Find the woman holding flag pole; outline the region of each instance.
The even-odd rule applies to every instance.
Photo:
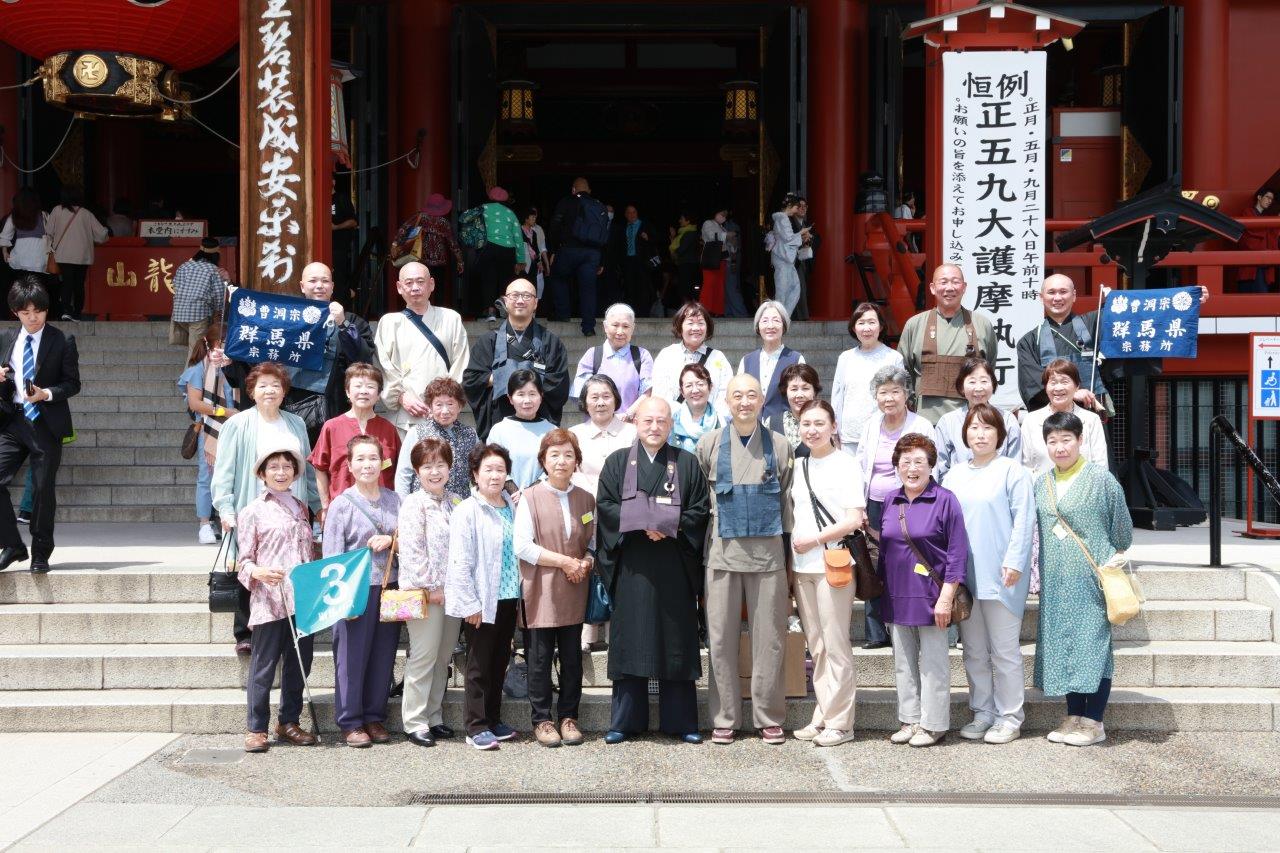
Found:
[[[250,593],[251,666],[246,688],[248,711],[244,750],[255,753],[267,751],[270,710],[270,694],[278,665],[282,662],[281,691],[276,739],[300,746],[315,745],[317,738],[299,726],[305,680],[310,671],[314,644],[310,636],[295,639],[292,618],[295,597],[287,574],[292,567],[312,560],[313,544],[306,506],[289,491],[306,466],[297,448],[288,444],[273,444],[260,449],[253,470],[267,488],[237,514],[235,527],[240,559],[237,565],[238,579]]]
[[[345,745],[364,749],[374,743],[388,743],[391,737],[385,726],[391,679],[400,631],[400,622],[381,622],[379,617],[382,586],[394,580],[395,567],[390,558],[391,538],[397,527],[401,497],[381,484],[383,453],[379,439],[369,435],[357,435],[347,442],[348,465],[356,483],[331,501],[324,519],[323,556],[328,558],[366,547],[372,549],[373,557],[368,594],[363,613],[333,625],[333,648],[335,664],[335,719]]]

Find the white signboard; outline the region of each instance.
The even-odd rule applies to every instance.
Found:
[[[973,51],[943,53],[943,138],[942,199],[937,210],[943,224],[943,259],[962,268],[967,285],[964,306],[987,313],[992,319],[1000,342],[993,363],[1000,384],[993,401],[1005,410],[1022,406],[1017,386],[1016,345],[1018,338],[1038,325],[1044,317],[1038,293],[1044,277],[1046,139],[1048,115],[1045,109],[1045,56],[1043,52]]]
[[[207,235],[207,220],[151,219],[145,219],[140,221],[138,225],[139,230],[138,236],[146,238],[188,238],[201,239]]]
[[[1250,337],[1250,381],[1251,415],[1252,419],[1280,420],[1280,334],[1253,333]]]

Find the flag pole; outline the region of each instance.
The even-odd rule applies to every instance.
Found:
[[[313,724],[313,733],[318,743],[321,743],[320,726],[313,698],[309,687],[308,674],[302,658],[298,641],[299,636],[293,614],[287,614],[289,622],[295,650],[304,684],[304,690],[309,711]]]
[[[1100,332],[1101,320],[1106,296],[1111,289],[1101,285],[1098,307],[1095,316],[1094,352],[1091,361],[1091,372],[1087,389],[1091,394],[1094,387],[1098,361],[1100,354]]]

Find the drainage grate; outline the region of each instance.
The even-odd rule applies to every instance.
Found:
[[[1055,793],[959,793],[915,792],[786,792],[768,793],[640,791],[591,794],[546,792],[422,793],[411,795],[407,805],[484,805],[601,804],[605,805],[684,804],[709,804],[880,805],[1085,806],[1112,808],[1151,807],[1254,809],[1280,810],[1280,797],[1183,795],[1177,794],[1123,795]]]
[[[219,748],[199,748],[187,750],[177,761],[178,764],[232,764],[239,763],[244,757],[246,753],[241,749]]]

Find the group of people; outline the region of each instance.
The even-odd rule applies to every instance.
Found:
[[[69,321],[79,320],[85,304],[85,282],[88,269],[93,262],[95,245],[104,243],[112,233],[85,204],[81,188],[68,184],[63,187],[59,201],[50,211],[45,212],[40,194],[32,187],[21,188],[13,197],[11,211],[0,227],[0,251],[6,266],[4,282],[32,276],[42,285],[49,297],[54,316]]]
[[[593,574],[609,595],[608,674],[613,683],[612,719],[604,741],[616,744],[648,728],[649,684],[659,685],[659,730],[688,742],[701,742],[694,685],[702,673],[700,646],[709,647],[712,742],[729,743],[750,727],[768,744],[784,742],[783,650],[793,598],[813,663],[814,715],[794,736],[827,747],[853,739],[856,678],[850,633],[855,586],[827,574],[825,552],[861,529],[878,542],[883,595],[866,603],[867,645],[893,647],[901,727],[891,740],[920,747],[939,742],[950,729],[948,631],[961,584],[973,598],[972,614],[959,625],[973,717],[959,734],[1000,744],[1018,737],[1024,716],[1020,633],[1037,563],[1040,589],[1035,682],[1047,695],[1067,696],[1067,716],[1049,738],[1078,746],[1100,742],[1113,662],[1106,608],[1090,567],[1129,547],[1132,528],[1121,489],[1109,472],[1102,420],[1108,398],[1092,367],[1091,320],[1073,317],[1074,289],[1056,275],[1044,283],[1045,320],[1018,351],[1037,361],[1043,404],[1019,417],[993,407],[995,337],[990,317],[960,307],[966,285],[957,267],[939,266],[929,286],[937,305],[906,323],[897,351],[885,345],[886,321],[878,305],[858,304],[848,325],[856,344],[839,359],[828,403],[818,373],[785,342],[791,311],[767,300],[753,318],[760,345],[734,365],[711,344],[716,320],[704,305],[688,301],[672,319],[673,342],[655,355],[632,342],[635,312],[622,302],[605,310],[605,337],[571,367],[563,341],[537,319],[537,285],[518,277],[503,289],[505,320],[470,342],[457,312],[431,304],[435,281],[425,265],[403,264],[396,287],[408,307],[380,319],[376,332],[332,303],[325,376],[268,363],[253,366],[242,379],[206,330],[198,410],[215,432],[209,501],[238,542],[238,568],[250,605],[242,624],[252,657],[246,749],[267,748],[267,694],[279,664],[285,692],[275,736],[293,743],[312,742],[300,725],[301,681],[310,649],[292,649],[288,567],[313,558],[370,546],[375,566],[366,612],[334,627],[337,724],[351,747],[383,742],[399,624],[379,622],[379,597],[386,588],[423,590],[429,617],[411,622],[401,711],[409,739],[424,746],[453,734],[441,717],[445,674],[461,626],[466,642],[464,719],[468,744],[487,751],[518,734],[502,717],[502,687],[518,628],[527,658],[533,736],[545,746],[580,743],[581,654],[598,626],[584,625]],[[739,667],[744,611],[751,658],[752,720],[743,720]],[[303,293],[323,300],[325,268],[315,263],[304,269]],[[566,430],[560,416],[572,396],[588,419]],[[551,698],[554,660],[559,660],[558,699]],[[459,421],[464,406],[474,415],[475,429]],[[1036,369],[1019,363],[1020,381]]]

